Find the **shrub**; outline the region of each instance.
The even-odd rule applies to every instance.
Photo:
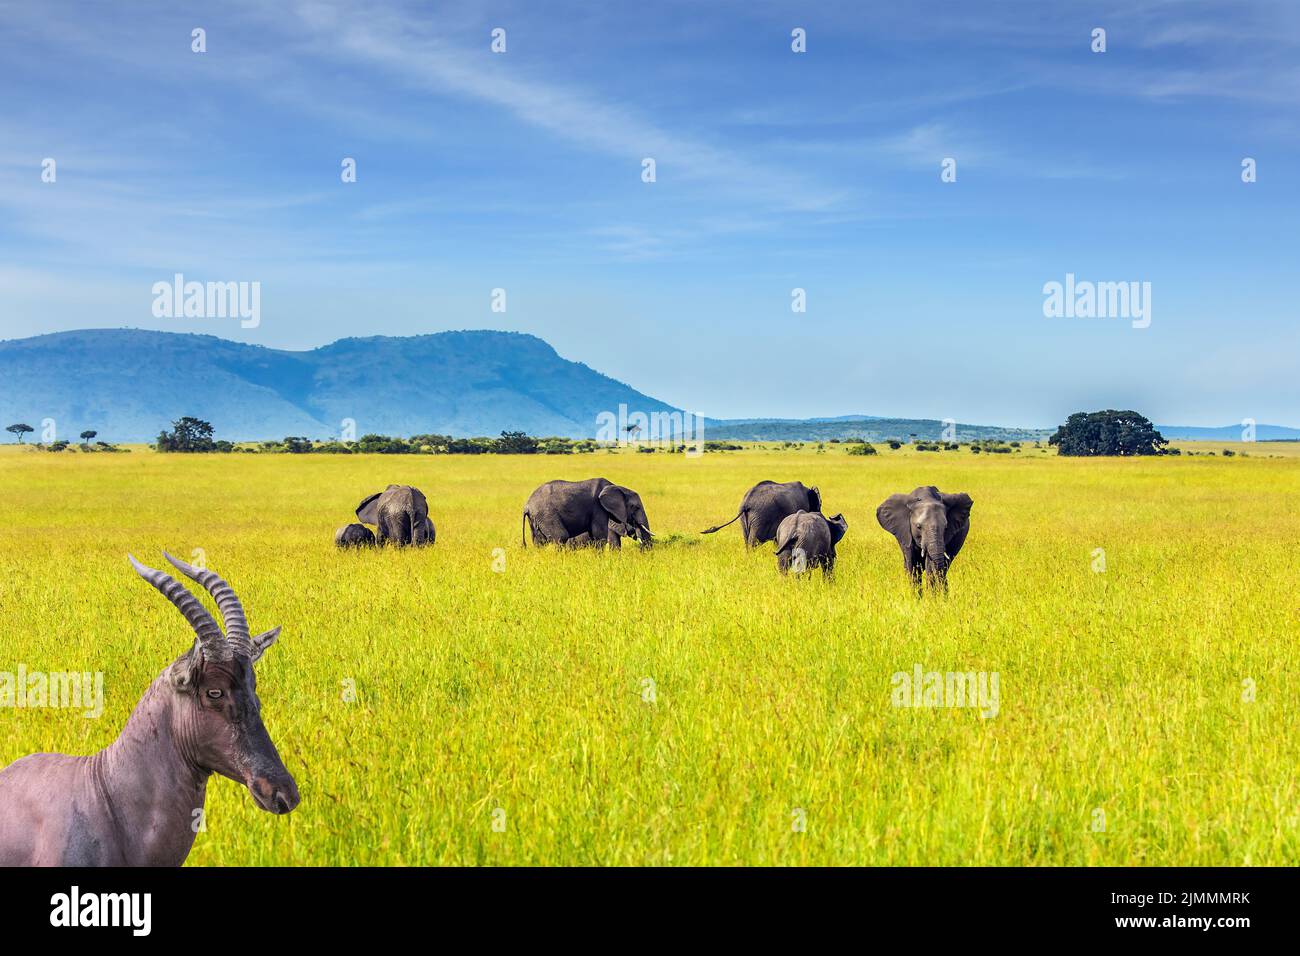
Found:
[[[311,453],[314,449],[312,441],[306,437],[298,436],[287,436],[282,442],[283,450],[289,453],[298,454]]]

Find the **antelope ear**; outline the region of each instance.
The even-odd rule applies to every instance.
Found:
[[[252,649],[251,662],[256,663],[267,649],[278,639],[281,631],[281,626],[277,626],[251,638]]]
[[[372,495],[364,499],[357,507],[355,512],[359,521],[364,524],[377,525],[378,521],[378,504],[377,500],[384,492],[379,492]]]
[[[202,652],[197,640],[195,645],[168,667],[167,675],[176,691],[180,692],[188,692],[197,686],[202,666]]]

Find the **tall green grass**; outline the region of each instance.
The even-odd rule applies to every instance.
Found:
[[[158,567],[163,547],[183,557],[196,550],[240,592],[254,629],[283,624],[283,636],[258,667],[265,720],[302,792],[302,806],[285,819],[260,812],[238,784],[216,779],[190,864],[1089,864],[1294,864],[1300,861],[1298,704],[1300,465],[1294,458],[1067,460],[1028,449],[1008,456],[888,451],[866,458],[813,447],[703,455],[606,453],[569,457],[200,456],[0,451],[0,669],[103,670],[107,708],[99,721],[65,710],[0,710],[0,764],[42,749],[87,754],[111,742],[149,681],[193,639],[181,616],[129,568],[126,551]],[[520,507],[542,480],[595,475],[640,491],[661,542],[651,551],[564,553],[520,547]],[[703,539],[695,532],[732,516],[746,487],[765,477],[820,485],[827,510],[848,517],[835,580],[780,578],[769,546],[746,554],[736,525]],[[944,599],[912,597],[894,541],[875,524],[874,508],[887,495],[926,483],[973,495],[972,530]],[[337,553],[330,542],[362,497],[392,482],[413,483],[427,492],[438,534],[432,549]],[[926,671],[997,671],[1000,712],[891,707],[891,675],[920,663]]]

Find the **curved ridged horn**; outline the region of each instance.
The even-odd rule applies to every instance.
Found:
[[[221,630],[212,616],[194,595],[172,577],[164,572],[143,565],[132,555],[127,556],[137,573],[166,597],[184,616],[195,632],[201,644],[206,646],[222,640]]]
[[[251,654],[252,647],[247,619],[241,604],[233,589],[223,578],[208,570],[200,570],[164,551],[164,555],[168,561],[185,575],[201,584],[212,596],[222,616],[227,640],[234,641],[242,645],[245,650]]]

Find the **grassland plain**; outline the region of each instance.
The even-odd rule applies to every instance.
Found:
[[[180,615],[127,566],[126,551],[158,567],[163,547],[185,557],[196,550],[241,593],[254,629],[284,624],[284,636],[258,667],[266,722],[303,794],[300,809],[285,819],[259,812],[241,786],[215,779],[190,864],[1295,864],[1300,861],[1299,650],[1300,461],[1290,446],[1258,445],[1248,458],[1064,459],[1030,449],[1011,455],[901,451],[852,458],[840,448],[756,449],[693,458],[664,454],[451,457],[99,454],[0,450],[0,669],[104,671],[106,712],[97,721],[57,708],[0,711],[0,765],[37,750],[89,753],[113,740],[148,682],[192,640]],[[779,579],[770,548],[746,554],[735,526],[703,539],[695,532],[732,515],[745,488],[763,478],[812,482],[849,522],[835,581]],[[521,548],[521,503],[543,479],[603,475],[640,491],[660,540],[652,551],[562,553]],[[972,531],[945,600],[911,596],[894,542],[875,524],[874,508],[887,494],[930,483],[973,495]],[[432,549],[337,553],[330,540],[359,500],[389,482],[412,482],[427,491],[439,535]],[[891,675],[913,669],[999,672],[1000,712],[891,707]]]

